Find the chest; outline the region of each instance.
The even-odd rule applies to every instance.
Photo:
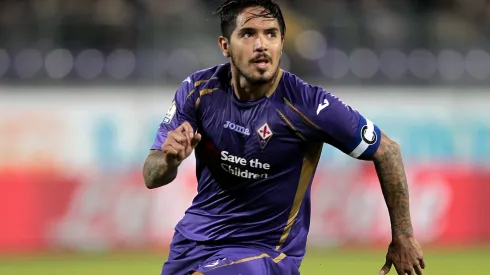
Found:
[[[303,158],[305,142],[292,132],[287,122],[281,115],[279,108],[268,100],[264,100],[259,103],[248,105],[242,105],[225,98],[203,107],[198,124],[206,146],[207,154],[212,155],[219,159],[221,166],[225,165],[224,170],[231,170],[240,173],[240,171],[249,171],[254,175],[247,175],[252,178],[263,174],[286,169],[290,166],[292,159]]]

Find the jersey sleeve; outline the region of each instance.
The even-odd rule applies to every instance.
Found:
[[[316,86],[306,85],[303,97],[305,108],[304,112],[307,120],[311,124],[308,131],[309,136],[316,140],[320,140],[333,146],[345,153],[354,158],[365,160],[370,159],[379,147],[381,134],[379,127],[359,112],[343,102],[337,97],[320,87]]]
[[[193,85],[191,77],[188,77],[180,86],[176,92],[168,110],[167,111],[159,127],[151,149],[154,150],[160,150],[167,137],[169,131],[174,130],[186,121],[190,123],[194,130],[196,130],[196,117],[195,102],[192,97],[194,85]]]

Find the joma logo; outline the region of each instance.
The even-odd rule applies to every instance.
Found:
[[[250,133],[249,129],[242,126],[237,125],[229,121],[226,121],[224,125],[224,128],[228,128],[234,131],[248,136]]]

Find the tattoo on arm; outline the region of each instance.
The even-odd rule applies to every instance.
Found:
[[[167,184],[175,178],[177,173],[177,169],[169,169],[165,161],[164,154],[163,152],[156,150],[152,150],[148,156],[145,161],[143,169],[143,173],[145,184],[148,188],[157,188]]]
[[[159,178],[162,170],[160,165],[159,164],[158,159],[154,158],[152,154],[150,154],[150,155],[146,160],[143,168],[143,172],[145,183],[147,183],[147,185],[152,185],[148,183],[154,182],[156,178]]]
[[[381,186],[382,192],[386,202],[390,216],[392,231],[392,236],[405,235],[412,235],[413,231],[410,214],[409,203],[409,197],[408,186],[400,149],[397,143],[389,138],[386,134],[382,133],[381,142],[379,148],[375,154],[373,159],[376,170]]]

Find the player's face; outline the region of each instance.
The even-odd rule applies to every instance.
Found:
[[[230,57],[232,65],[235,67],[239,74],[252,84],[264,84],[272,81],[279,68],[283,45],[283,39],[277,19],[257,16],[258,14],[262,14],[265,10],[261,7],[251,7],[243,10],[238,16],[236,20],[236,27],[230,37],[229,41],[220,38],[220,44],[226,57]]]

